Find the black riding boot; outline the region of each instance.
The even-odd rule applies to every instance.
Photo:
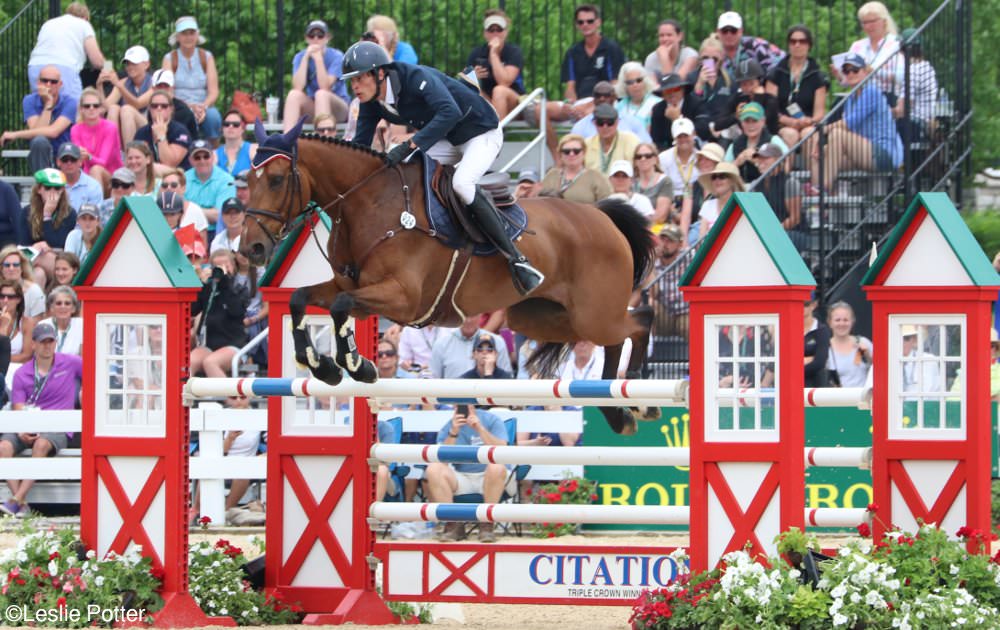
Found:
[[[477,189],[476,195],[472,203],[467,206],[474,220],[492,244],[497,247],[507,260],[515,287],[523,296],[530,293],[544,281],[544,275],[530,264],[526,257],[519,251],[508,236],[504,228],[501,217],[491,201],[481,190]]]

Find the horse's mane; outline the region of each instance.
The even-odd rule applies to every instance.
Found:
[[[366,145],[333,137],[323,136],[312,132],[301,134],[300,139],[316,140],[324,143],[356,150],[377,158],[384,161],[386,158],[386,154],[376,150]]]

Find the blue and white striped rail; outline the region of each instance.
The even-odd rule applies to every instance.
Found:
[[[361,397],[400,403],[509,405],[514,404],[569,404],[585,406],[608,405],[610,401],[620,401],[639,406],[656,406],[686,401],[688,382],[684,380],[534,380],[420,379],[386,379],[370,384],[348,381],[332,386],[312,378],[279,379],[275,378],[191,378],[185,386],[185,394],[191,398],[230,396],[258,397],[271,396],[296,397]]]
[[[375,502],[370,507],[368,516],[376,521],[422,521],[532,523],[546,522],[596,524],[641,524],[690,525],[690,509],[686,506],[581,505],[559,504],[504,504],[396,503]],[[807,524],[816,527],[853,527],[870,520],[871,515],[865,509],[853,508],[824,508],[814,509],[804,508],[804,514]]]
[[[648,466],[690,466],[690,449],[682,447],[602,447],[495,446],[419,445],[378,443],[373,445],[369,455],[373,461],[385,463],[478,463],[554,465]],[[822,466],[870,469],[871,447],[812,447],[804,449],[806,466]]]

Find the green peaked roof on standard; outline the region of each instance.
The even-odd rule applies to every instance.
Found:
[[[974,286],[1000,286],[1000,278],[947,194],[939,192],[921,192],[916,195],[880,250],[876,259],[862,279],[861,286],[872,286],[878,284],[883,271],[891,274],[894,269],[886,269],[888,261],[900,261],[896,251],[922,208],[926,209],[928,218],[932,220],[949,252],[935,251],[933,265],[942,266],[943,253],[951,254],[947,258],[956,262],[955,267],[961,269],[967,277],[967,282]],[[928,251],[918,252],[914,255],[927,259]]]
[[[758,242],[752,245],[760,256],[769,259],[761,262],[773,267],[772,271],[788,286],[816,286],[814,279],[765,198],[761,193],[736,192],[730,199],[699,248],[681,281],[681,286],[691,286],[697,277],[700,283],[711,268],[701,269],[707,265],[711,267],[719,260],[721,249],[726,247],[728,243],[720,242],[724,235],[728,241],[736,233],[731,223],[745,220]]]
[[[297,225],[291,229],[279,244],[272,255],[271,261],[268,265],[258,284],[262,287],[271,286],[278,272],[283,268],[287,259],[306,227],[306,221],[299,221]],[[331,229],[332,222],[329,216],[324,212],[319,212],[317,215],[328,233]],[[324,253],[326,245],[325,237],[319,237]]]
[[[75,278],[73,283],[94,286],[152,287],[161,286],[180,288],[200,288],[202,283],[165,220],[159,207],[151,197],[143,196],[124,197],[112,214]],[[113,249],[107,252],[110,241]],[[155,264],[159,269],[149,267]]]

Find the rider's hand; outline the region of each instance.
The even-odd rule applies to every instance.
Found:
[[[414,151],[409,142],[407,141],[396,146],[386,154],[386,160],[389,166],[395,166],[401,162]]]

